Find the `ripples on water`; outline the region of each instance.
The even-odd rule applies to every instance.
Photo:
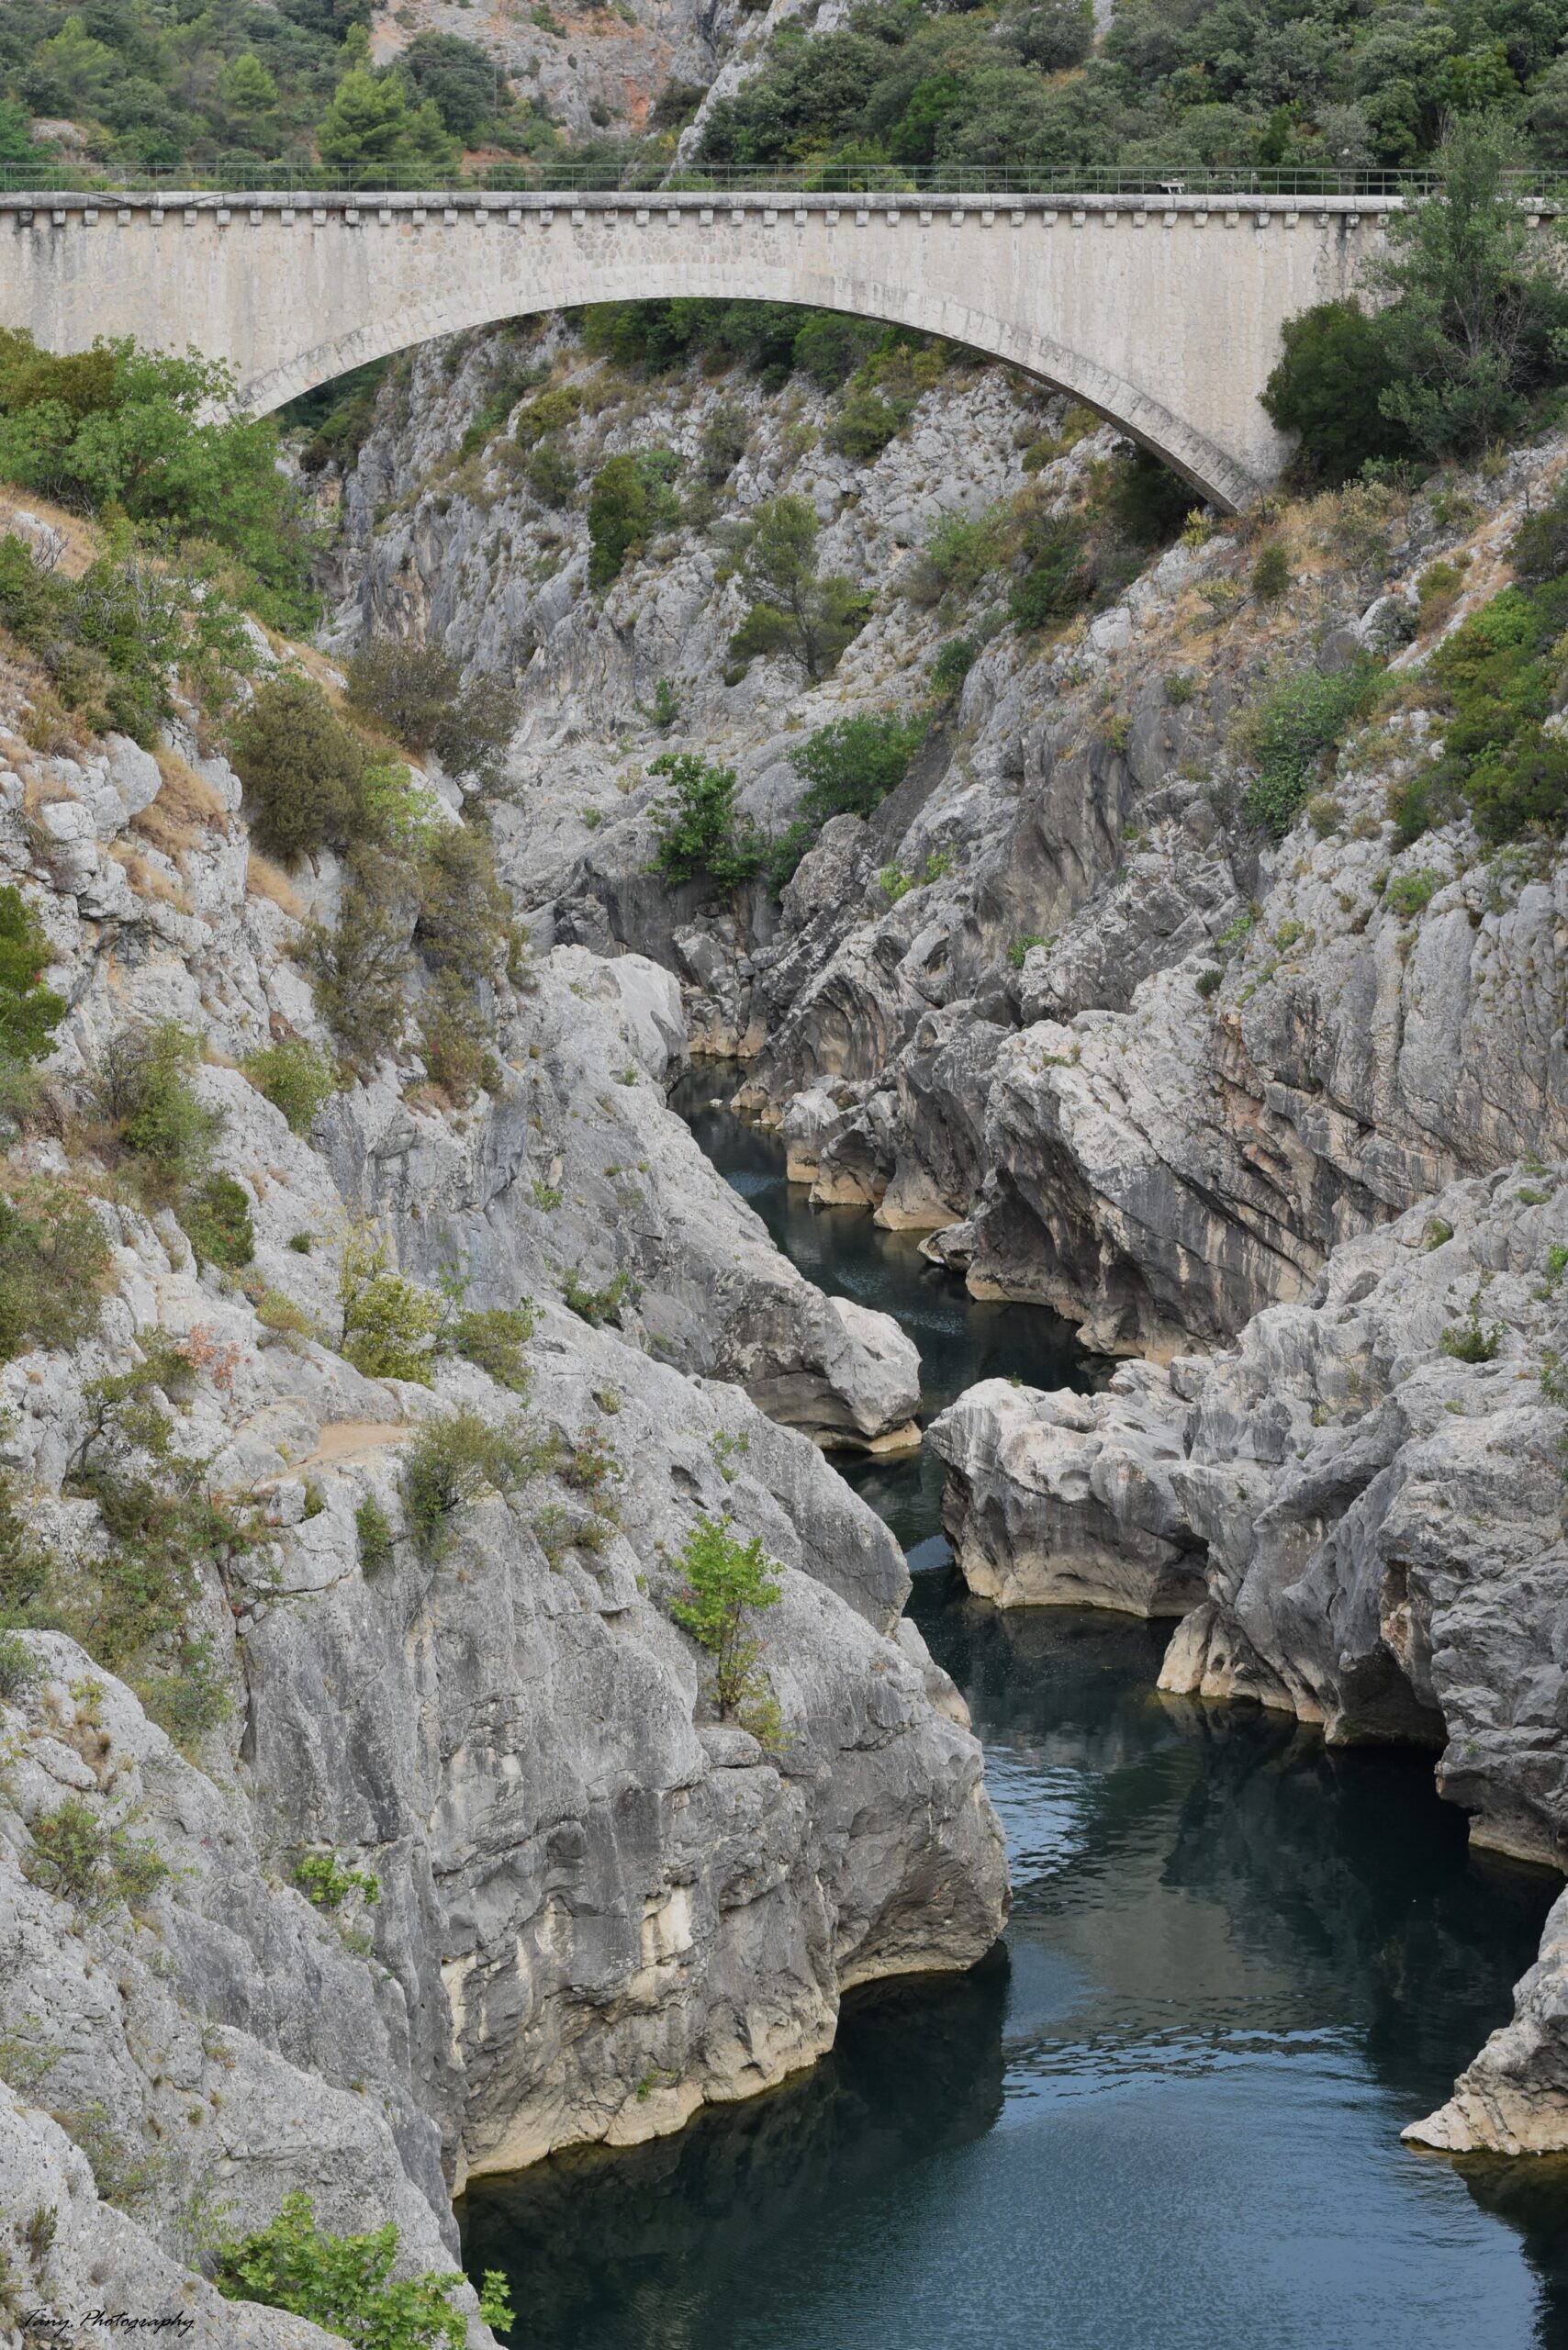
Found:
[[[970,1703],[1010,1851],[1016,1900],[1004,1946],[966,1977],[882,1986],[847,2000],[835,2051],[775,2096],[700,2116],[678,2137],[615,2155],[590,2150],[471,2190],[463,2217],[468,2266],[507,2268],[521,2317],[512,2342],[542,2350],[1568,2350],[1568,2185],[1560,2164],[1454,2165],[1403,2149],[1398,2128],[1443,2099],[1456,2070],[1508,2009],[1512,1982],[1530,1961],[1556,1881],[1468,1854],[1462,1816],[1438,1802],[1422,1757],[1328,1750],[1294,1724],[1243,1708],[1201,1708],[1154,1692],[1162,1630],[1090,1610],[997,1612],[966,1595],[941,1537],[935,1463],[848,1464],[848,1475],[909,1548],[917,1580],[912,1612]],[[858,1212],[814,1212],[784,1184],[778,1142],[698,1106],[720,1084],[710,1072],[682,1100],[701,1142],[812,1279],[897,1315],[922,1348],[929,1412],[978,1377],[1013,1371],[1039,1385],[1093,1383],[1064,1326],[1039,1309],[982,1305]]]

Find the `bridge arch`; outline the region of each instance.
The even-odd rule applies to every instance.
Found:
[[[708,269],[667,263],[603,271],[566,270],[523,308],[510,297],[499,310],[465,292],[433,307],[411,333],[404,318],[369,321],[317,344],[243,386],[245,406],[263,415],[349,370],[434,339],[527,316],[600,303],[684,298],[778,302],[853,315],[937,336],[1025,371],[1053,389],[1069,394],[1137,440],[1223,508],[1239,504],[1260,485],[1239,480],[1234,462],[1222,448],[1133,384],[1036,329],[985,315],[944,295],[931,299],[901,286],[869,284],[850,308],[813,274],[778,266]]]
[[[1107,418],[1226,509],[1243,505],[1276,476],[1289,450],[1258,403],[1287,317],[1348,290],[1390,200],[1322,199],[1308,212],[1280,199],[1134,198],[808,196],[791,193],[722,201],[706,195],[331,196],[0,197],[0,322],[29,328],[48,348],[81,349],[101,334],[131,334],[150,347],[196,347],[232,364],[245,406],[263,413],[347,370],[428,340],[513,318],[597,302],[681,297],[788,302],[907,326],[1015,365]]]

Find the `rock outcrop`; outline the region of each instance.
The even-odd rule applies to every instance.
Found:
[[[308,1133],[297,1133],[237,1064],[278,1037],[329,1042],[294,949],[307,909],[331,919],[341,884],[330,856],[286,878],[250,852],[236,778],[179,727],[159,763],[125,743],[47,757],[8,731],[1,705],[0,866],[43,923],[66,1003],[41,1125],[10,1148],[6,1181],[57,1180],[92,1204],[112,1246],[97,1329],[71,1351],[28,1350],[0,1369],[5,1493],[41,1557],[60,1629],[23,1629],[6,1648],[0,1820],[0,2239],[24,2288],[52,2305],[85,2278],[134,2302],[178,2300],[202,2341],[301,2350],[325,2336],[289,2317],[220,2302],[193,2266],[216,2236],[264,2225],[297,2188],[334,2231],[398,2225],[401,2271],[454,2267],[451,2195],[465,2177],[587,2139],[621,2144],[677,2128],[700,2103],[765,2089],[830,2045],[844,1989],[888,1974],[968,1965],[992,1943],[1006,1910],[1006,1861],[960,1698],[902,1614],[909,1581],[897,1544],[818,1449],[901,1437],[919,1392],[916,1354],[887,1318],[823,1297],[775,1255],[758,1221],[702,1161],[662,1087],[687,1050],[678,988],[653,964],[563,946],[493,990],[494,1088],[454,1105],[409,1049],[342,1083]],[[174,1020],[206,1049],[188,1081],[217,1125],[213,1164],[244,1200],[254,1252],[238,1273],[199,1263],[170,1209],[146,1206],[73,1113],[111,1036]],[[499,1383],[442,1339],[420,1382],[368,1375],[346,1359],[341,1276],[345,1246],[376,1229],[402,1279],[447,1283],[453,1311],[526,1307],[521,1360]],[[182,1554],[183,1628],[118,1631],[119,1670],[95,1655],[94,1578],[117,1541],[94,1496],[140,1478],[209,1498],[223,1520]],[[672,1617],[685,1542],[700,1521],[728,1519],[777,1563],[751,1729],[715,1710],[705,1656]],[[465,1410],[503,1446],[416,1520],[403,1468],[408,1449]],[[102,1400],[128,1378],[140,1401],[123,1422]],[[463,2286],[472,2350],[491,2340]]]
[[[1257,522],[1191,530],[1103,608],[1037,637],[1002,623],[1006,567],[942,588],[917,545],[936,517],[1036,493],[1069,512],[1109,444],[1019,408],[1012,437],[992,380],[946,379],[922,398],[909,437],[854,467],[781,432],[767,396],[731,382],[751,437],[720,498],[728,517],[788,486],[813,500],[831,564],[880,589],[878,611],[831,679],[800,692],[787,664],[726,668],[735,604],[727,565],[705,601],[705,526],[686,520],[594,606],[581,590],[576,523],[525,582],[510,554],[498,585],[476,554],[493,514],[442,466],[487,361],[476,351],[411,431],[388,402],[349,497],[342,625],[424,626],[476,664],[527,640],[511,872],[541,936],[650,956],[676,975],[697,1042],[748,1059],[739,1106],[783,1132],[790,1174],[822,1202],[862,1202],[986,1295],[1047,1303],[1103,1353],[1134,1357],[1099,1397],[1038,1396],[988,1382],[936,1423],[955,1544],[974,1587],[1005,1602],[1086,1600],[1183,1617],[1165,1668],[1170,1686],[1285,1706],[1334,1738],[1416,1738],[1440,1751],[1440,1779],[1493,1847],[1562,1863],[1568,1817],[1558,1785],[1554,1594],[1563,1583],[1556,1258],[1567,1242],[1557,1184],[1531,1169],[1568,1156],[1568,862],[1544,835],[1495,849],[1460,815],[1411,838],[1395,819],[1445,724],[1423,666],[1444,633],[1504,585],[1512,534],[1562,473],[1562,440],[1546,438],[1484,475],[1412,497],[1362,488],[1269,519],[1293,581],[1277,603],[1251,594]],[[646,751],[677,739],[737,768],[743,808],[774,829],[795,812],[789,729],[909,709],[912,670],[962,631],[968,668],[900,787],[877,808],[828,822],[781,893],[653,890]],[[1282,840],[1254,820],[1249,720],[1282,679],[1337,679],[1368,655],[1393,671],[1380,722],[1349,733]],[[715,396],[696,377],[632,397],[640,429],[689,452]],[[675,679],[682,713],[670,737],[630,730],[655,674]],[[540,526],[495,466],[486,481],[532,561]],[[576,427],[575,459],[629,443],[632,416]],[[1037,491],[1024,492],[1004,442],[1036,431]],[[733,1353],[724,1364],[787,1414]]]
[[[1287,1708],[1337,1743],[1398,1739],[1434,1749],[1439,1790],[1470,1811],[1474,1843],[1559,1869],[1568,1866],[1568,1742],[1564,1742],[1560,1618],[1568,1573],[1568,1169],[1531,1159],[1445,1189],[1417,1209],[1335,1250],[1307,1297],[1258,1315],[1232,1350],[1121,1369],[1102,1395],[1039,1395],[993,1381],[969,1392],[934,1425],[930,1439],[948,1467],[947,1512],[960,1563],[974,1587],[1006,1604],[1087,1597],[1136,1606],[1166,1572],[1200,1570],[1207,1592],[1175,1630],[1159,1681],[1170,1692]],[[1568,1953],[1560,1902],[1511,2024],[1464,2075],[1450,2106],[1415,2133],[1426,2143],[1515,2151],[1568,2145]]]
[[[996,1379],[969,1389],[930,1425],[925,1438],[946,1470],[943,1513],[961,1571],[971,1590],[1001,1606],[1095,1605],[1145,1617],[1183,1616],[1203,1598],[1202,1550],[1170,1485],[1171,1469],[1183,1458],[1173,1439],[1159,1373],[1131,1365],[1115,1376],[1114,1416],[1094,1398],[1060,1391],[1049,1396]],[[1141,1421],[1137,1398],[1148,1388],[1155,1408]]]

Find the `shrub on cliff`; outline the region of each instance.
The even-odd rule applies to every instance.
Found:
[[[1152,549],[1175,540],[1195,501],[1191,485],[1142,446],[1124,446],[1113,467],[1104,499],[1105,509],[1112,522],[1139,549]]]
[[[221,1172],[211,1175],[183,1200],[177,1214],[199,1267],[212,1263],[227,1270],[238,1270],[252,1262],[256,1248],[249,1195],[236,1179]]]
[[[498,778],[499,763],[518,721],[519,699],[516,690],[497,676],[486,675],[463,687],[461,664],[439,647],[410,639],[372,639],[347,664],[347,699],[350,709],[387,730],[417,755],[431,753],[454,776],[475,775],[492,782]]]
[[[244,1072],[260,1092],[285,1115],[292,1133],[306,1134],[337,1085],[337,1074],[328,1055],[296,1037],[261,1049],[248,1057],[242,1065]]]
[[[784,655],[795,660],[812,681],[827,675],[870,615],[873,598],[839,575],[818,576],[818,519],[806,499],[789,492],[761,504],[739,537],[744,578],[755,599],[730,643],[732,657],[742,667],[756,655]]]
[[[1354,298],[1317,306],[1282,326],[1283,352],[1260,397],[1277,429],[1300,435],[1290,475],[1303,487],[1338,485],[1353,477],[1369,459],[1408,455],[1411,444],[1406,427],[1383,412],[1382,398],[1393,380],[1393,368],[1380,326]]]
[[[65,1000],[39,984],[40,974],[52,958],[52,951],[36,912],[27,905],[14,885],[0,886],[0,1054],[17,1062],[35,1062],[51,1050],[55,1031],[65,1013]]]
[[[308,621],[314,609],[307,580],[311,542],[297,491],[278,469],[276,424],[236,413],[233,375],[219,363],[140,350],[131,340],[97,343],[91,352],[61,357],[40,351],[25,331],[0,329],[0,476],[80,511],[121,515],[162,543],[198,539],[237,559],[250,576],[251,596],[280,621]]]
[[[1028,519],[1023,531],[1026,568],[1009,593],[1008,614],[1021,632],[1061,623],[1090,599],[1093,583],[1084,525],[1073,517],[1057,517],[1042,512]]]
[[[409,1530],[426,1557],[437,1556],[450,1539],[450,1519],[488,1490],[509,1493],[521,1485],[554,1455],[553,1440],[530,1438],[520,1421],[497,1425],[473,1407],[462,1406],[425,1422],[403,1456],[402,1490]]]
[[[533,1307],[526,1301],[517,1308],[469,1309],[459,1314],[452,1326],[450,1340],[454,1350],[476,1365],[499,1384],[519,1395],[526,1394],[532,1377],[521,1350],[534,1331]]]
[[[840,812],[868,816],[902,780],[911,759],[924,737],[928,721],[922,711],[908,717],[862,715],[835,721],[817,730],[789,754],[790,764],[809,787],[801,802],[801,812],[823,822]]]
[[[1394,811],[1407,842],[1467,802],[1484,838],[1499,843],[1532,831],[1560,834],[1568,821],[1568,748],[1544,726],[1557,701],[1561,640],[1568,617],[1568,576],[1506,589],[1456,629],[1433,654],[1428,671],[1450,712],[1440,761],[1420,768],[1394,797]],[[1525,566],[1541,567],[1551,559],[1551,542],[1555,527],[1551,510],[1523,532]]]
[[[145,1900],[171,1874],[151,1841],[133,1837],[124,1825],[110,1825],[82,1796],[68,1796],[53,1811],[34,1816],[30,1828],[31,1848],[23,1863],[29,1881],[61,1898],[70,1900],[84,1919],[95,1919],[121,1902],[132,1907]]]
[[[768,859],[768,879],[775,891],[781,890],[830,819],[844,812],[868,817],[902,780],[913,755],[924,738],[929,720],[923,711],[907,718],[866,715],[836,721],[818,730],[790,754],[790,763],[808,785],[792,822],[774,841]]]
[[[313,985],[318,1009],[351,1061],[366,1068],[399,1048],[407,1025],[405,989],[412,966],[409,937],[413,916],[406,878],[380,850],[360,847],[352,854],[336,927],[313,923],[307,929],[298,952]]]
[[[0,1192],[0,1360],[10,1360],[28,1344],[59,1349],[76,1346],[95,1329],[110,1259],[109,1243],[99,1217],[89,1204],[53,1179],[38,1177]]]
[[[438,1297],[391,1270],[388,1243],[368,1232],[353,1235],[344,1245],[340,1271],[339,1300],[342,1314],[342,1354],[369,1378],[395,1378],[430,1385],[442,1306]]]
[[[327,846],[344,847],[362,828],[366,754],[359,737],[339,718],[316,683],[296,673],[284,670],[257,688],[251,708],[230,733],[230,755],[244,789],[244,811],[253,838],[265,854],[286,860]]]
[[[750,1617],[778,1604],[782,1595],[774,1562],[766,1557],[760,1535],[745,1543],[730,1532],[732,1521],[727,1514],[718,1519],[701,1516],[676,1562],[684,1581],[669,1606],[672,1618],[691,1635],[713,1662],[712,1700],[722,1719],[744,1718],[748,1701],[767,1703],[767,1683],[758,1667],[763,1644],[750,1630]]]
[[[869,387],[852,392],[827,431],[826,440],[834,450],[857,464],[874,463],[900,431],[900,419],[894,408]]]
[[[702,877],[722,889],[734,887],[756,875],[767,854],[767,841],[751,818],[736,812],[736,771],[704,761],[698,754],[671,752],[650,763],[649,775],[669,778],[672,789],[649,812],[659,843],[652,867],[678,885]]]
[[[196,1038],[173,1020],[130,1024],[106,1041],[88,1073],[88,1098],[97,1123],[94,1138],[110,1158],[123,1165],[150,1207],[173,1207],[184,1223],[187,1208],[207,1179],[215,1143],[224,1123],[224,1112],[201,1103],[190,1079],[201,1051]]]
[[[1243,802],[1246,817],[1277,840],[1282,839],[1308,802],[1328,755],[1338,745],[1355,718],[1366,708],[1380,673],[1373,663],[1364,660],[1333,677],[1309,670],[1277,686],[1243,722],[1238,731],[1239,746],[1254,765],[1255,774]]]
[[[21,1124],[37,1106],[40,1085],[33,1066],[53,1047],[54,1032],[67,1009],[63,999],[40,984],[41,975],[53,955],[39,921],[14,886],[0,887],[0,1122]]]
[[[269,2226],[219,2248],[212,2280],[228,2298],[284,2309],[310,2321],[360,2350],[461,2350],[467,2338],[467,2322],[450,2297],[465,2280],[458,2274],[430,2273],[393,2281],[400,2232],[391,2221],[365,2236],[335,2235],[318,2230],[308,2196],[297,2191],[287,2196]],[[514,2321],[501,2272],[486,2272],[479,2311],[485,2322],[506,2328]]]
[[[156,740],[161,722],[173,712],[172,683],[182,676],[208,708],[218,709],[254,665],[253,649],[240,615],[211,579],[211,565],[186,564],[182,569],[150,558],[123,522],[109,533],[108,543],[78,580],[45,568],[15,534],[0,540],[0,622],[44,667],[59,704],[91,733],[115,729],[149,746]],[[51,729],[34,695],[35,711],[25,731],[36,748],[55,748]]]
[[[670,484],[681,463],[672,451],[660,448],[610,457],[593,478],[587,509],[590,549],[587,584],[595,590],[603,590],[618,576],[628,556],[641,552],[652,536],[674,527],[679,519],[679,503]]]

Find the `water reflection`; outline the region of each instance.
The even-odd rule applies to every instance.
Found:
[[[572,2156],[472,2190],[464,2217],[468,2266],[508,2269],[528,2350],[1568,2350],[1568,2165],[1455,2165],[1403,2149],[1400,2124],[1440,2100],[1467,2054],[1508,2010],[1511,1984],[1531,1958],[1553,1881],[1470,1857],[1462,1816],[1437,1801],[1428,1758],[1329,1751],[1286,1719],[1162,1699],[1153,1689],[1163,1629],[1089,1611],[999,1612],[969,1597],[946,1558],[932,1482],[911,1463],[858,1465],[851,1474],[913,1549],[916,1617],[969,1701],[1012,1852],[1017,1898],[1004,1952],[961,1980],[884,1986],[848,2001],[831,2059],[773,2098],[701,2117],[680,2137],[623,2154]],[[911,1242],[848,1211],[820,1217],[785,1190],[776,1142],[711,1117],[702,1136],[721,1167],[745,1175],[790,1254],[821,1278],[916,1324],[936,1401],[990,1367],[1086,1384],[1091,1371],[1055,1317],[985,1309],[922,1264]]]
[[[893,1985],[847,2000],[838,2046],[823,2063],[778,2092],[732,2109],[703,2113],[682,2134],[614,2156],[593,2152],[560,2159],[532,2174],[477,2186],[467,2199],[465,2254],[471,2269],[503,2265],[519,2283],[517,2344],[633,2350],[633,2344],[724,2343],[765,2278],[771,2300],[792,2273],[801,2289],[801,2255],[880,2208],[937,2159],[986,2135],[1003,2107],[1002,2031],[1007,1987],[1007,1956],[1003,1950],[959,1980]]]

